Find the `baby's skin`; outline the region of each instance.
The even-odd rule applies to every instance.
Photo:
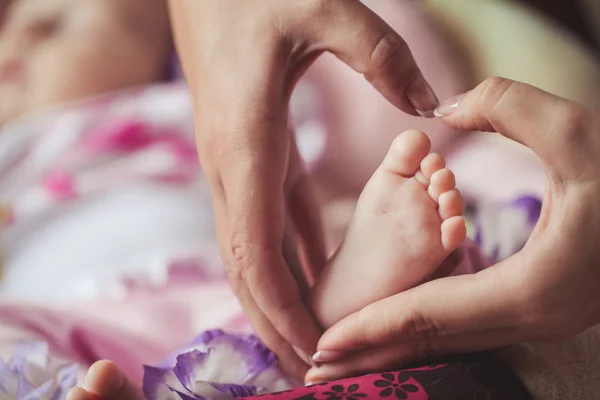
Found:
[[[354,217],[342,246],[330,260],[317,281],[309,297],[309,303],[316,318],[323,327],[329,327],[348,315],[365,307],[373,302],[408,289],[430,278],[445,258],[464,241],[466,234],[465,222],[461,215],[463,211],[463,198],[455,186],[454,176],[450,170],[446,169],[444,159],[436,153],[429,153],[432,144],[424,133],[417,131],[406,131],[393,142],[388,154],[361,194]],[[86,378],[86,389],[77,387],[69,393],[68,400],[90,400],[105,399],[126,400],[144,399],[141,389],[133,384],[111,361],[100,361],[91,367]]]
[[[0,126],[31,112],[108,92],[158,81],[165,72],[166,60],[171,49],[169,21],[165,1],[154,0],[12,0],[5,13],[7,0],[0,0],[0,11],[2,15],[2,29],[0,33]]]

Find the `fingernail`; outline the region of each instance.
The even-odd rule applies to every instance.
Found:
[[[325,382],[319,378],[318,370],[317,367],[314,367],[309,370],[305,376],[306,381],[305,386],[308,387],[322,384]]]
[[[302,349],[296,346],[292,346],[292,347],[296,353],[300,358],[303,361],[308,365],[310,366],[314,366],[315,365],[312,359],[308,353]]]
[[[441,103],[434,111],[434,117],[442,117],[447,116],[454,112],[458,107],[464,96],[464,94],[460,94],[462,95],[455,96]]]
[[[421,117],[432,118],[434,115],[434,111],[439,104],[439,101],[434,92],[422,75],[419,74],[405,89],[405,95],[407,99]]]
[[[312,357],[312,361],[316,362],[317,363],[324,363],[336,361],[344,357],[346,354],[345,352],[337,351],[317,351]]]

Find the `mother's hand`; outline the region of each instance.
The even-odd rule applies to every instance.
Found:
[[[295,240],[284,234],[294,229],[299,239],[313,273],[324,264],[323,246],[317,213],[293,138],[288,128],[288,103],[294,85],[315,58],[324,51],[330,51],[368,79],[388,100],[407,113],[430,115],[437,104],[436,98],[419,71],[405,42],[385,23],[357,0],[170,0],[174,30],[184,70],[191,90],[200,159],[212,190],[220,246],[230,281],[253,326],[266,344],[278,354],[291,373],[303,374],[308,364],[301,363],[290,345],[295,346],[300,354],[314,351],[320,332],[302,301],[303,272],[294,256]]]
[[[600,164],[600,114],[575,103],[556,97],[530,86],[498,78],[485,82],[462,98],[443,105],[439,109],[446,124],[459,129],[481,131],[496,131],[533,149],[544,163],[549,175],[541,217],[533,234],[522,251],[490,268],[477,274],[436,280],[375,303],[341,321],[326,332],[319,342],[317,349],[338,360],[313,369],[306,376],[307,381],[323,381],[378,370],[383,370],[412,362],[446,354],[486,350],[523,341],[552,341],[573,336],[600,322]]]

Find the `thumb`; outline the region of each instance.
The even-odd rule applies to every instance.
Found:
[[[506,260],[474,275],[455,276],[432,281],[371,304],[360,311],[343,319],[324,333],[318,345],[317,361],[326,362],[357,350],[385,345],[404,344],[408,353],[402,356],[410,359],[416,359],[454,351],[477,350],[504,345],[506,340],[513,340],[522,334],[519,323],[522,319],[522,304],[526,304],[526,291],[522,289],[519,277],[525,262],[523,255],[519,253]],[[515,293],[511,297],[505,293]]]
[[[344,0],[320,2],[322,6],[317,8],[317,12],[310,15],[312,30],[307,34],[317,51],[329,51],[357,72],[362,73],[369,82],[389,101],[400,109],[410,114],[433,118],[433,111],[439,103],[434,93],[420,71],[407,44],[393,29],[366,6],[359,1]],[[306,23],[298,28],[306,35]]]
[[[496,77],[488,79],[471,91],[443,102],[435,111],[435,115],[442,118],[444,122],[455,129],[477,131],[497,132],[532,149],[551,170],[567,172],[577,169],[577,165],[583,154],[592,152],[594,145],[589,139],[589,131],[587,127],[591,121],[591,112],[581,105],[556,96],[529,85],[502,78]]]

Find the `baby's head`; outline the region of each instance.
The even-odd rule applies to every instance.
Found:
[[[132,86],[140,85],[159,80],[164,73],[167,58],[171,47],[166,2],[162,0],[13,0],[6,13],[0,35],[0,125],[31,111]]]

